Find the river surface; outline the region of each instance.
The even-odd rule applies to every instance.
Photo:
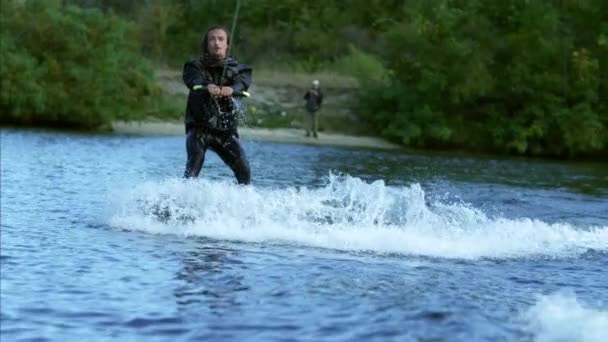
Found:
[[[251,186],[237,186],[229,169],[210,151],[200,179],[181,180],[186,155],[184,137],[94,135],[29,130],[1,129],[1,243],[0,332],[2,341],[383,341],[608,341],[608,164],[563,162],[322,147],[244,141],[254,178]]]

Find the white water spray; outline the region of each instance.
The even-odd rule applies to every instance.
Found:
[[[418,183],[407,187],[388,187],[381,181],[367,183],[358,178],[330,175],[328,183],[320,188],[291,187],[280,189],[240,186],[225,182],[175,179],[140,184],[131,190],[112,195],[114,209],[109,221],[112,226],[153,233],[191,235],[238,241],[292,244],[343,250],[366,251],[381,253],[397,253],[452,258],[505,258],[535,256],[563,257],[574,256],[589,250],[608,252],[608,226],[592,227],[579,227],[566,223],[551,224],[532,218],[516,219],[490,218],[481,211],[464,204],[426,203],[425,193]],[[159,212],[167,219],[158,221]]]

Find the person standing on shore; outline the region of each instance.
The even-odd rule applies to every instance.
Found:
[[[206,31],[202,44],[203,54],[197,59],[185,63],[183,71],[183,81],[190,91],[188,96],[185,121],[187,139],[186,137],[187,160],[184,178],[198,177],[203,165],[207,149],[211,149],[232,169],[239,184],[249,184],[251,176],[249,163],[244,150],[240,144],[237,129],[239,117],[239,112],[242,108],[240,101],[236,96],[247,96],[246,92],[252,82],[252,68],[247,65],[241,64],[234,58],[227,55],[229,50],[230,38],[227,30],[220,26],[212,26]]]
[[[310,89],[308,89],[304,96],[305,101],[306,101],[305,105],[306,113],[305,123],[306,137],[310,137],[311,130],[314,138],[318,138],[318,112],[321,107],[323,100],[323,94],[320,88],[320,83],[318,80],[314,80]]]

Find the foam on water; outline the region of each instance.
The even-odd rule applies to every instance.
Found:
[[[109,221],[115,227],[157,233],[192,235],[238,241],[283,243],[346,250],[399,253],[451,258],[505,258],[535,256],[563,257],[574,256],[589,250],[608,252],[608,226],[580,227],[565,223],[547,223],[534,218],[512,219],[501,217],[489,217],[480,210],[463,203],[426,202],[425,193],[418,183],[407,187],[388,187],[381,180],[369,183],[355,177],[330,175],[325,186],[317,188],[261,188],[203,179],[191,180],[172,179],[140,184],[132,189],[117,191],[111,197],[112,210]],[[163,222],[158,220],[158,211],[164,212],[168,219]]]
[[[536,341],[542,342],[549,341],[571,341],[600,342],[608,341],[608,311],[604,311],[596,308],[591,308],[585,304],[581,304],[573,293],[559,293],[539,297],[538,302],[525,313],[523,318],[527,321],[527,328],[534,336]]]

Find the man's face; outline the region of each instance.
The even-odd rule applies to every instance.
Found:
[[[213,57],[220,58],[225,58],[228,46],[227,39],[227,35],[225,31],[221,29],[216,29],[209,32],[207,38],[207,50]]]

